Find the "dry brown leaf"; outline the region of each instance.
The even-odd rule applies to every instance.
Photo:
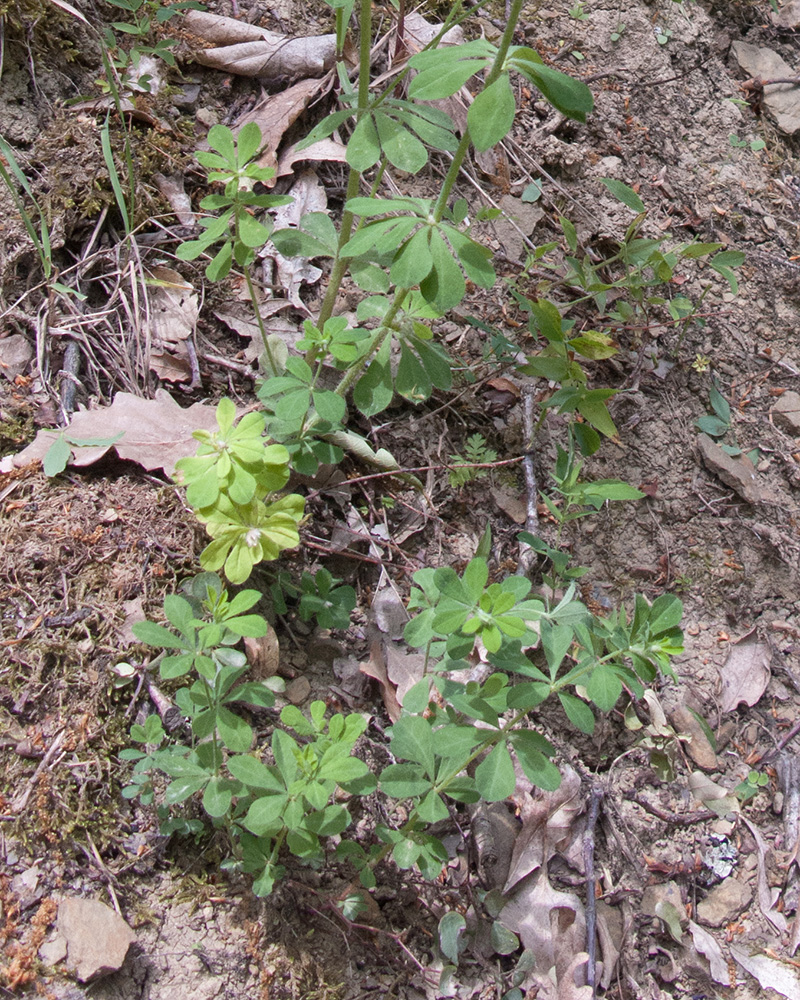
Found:
[[[183,383],[191,380],[193,374],[191,360],[185,345],[181,343],[175,345],[171,352],[165,351],[151,351],[149,361],[150,370],[162,381]]]
[[[603,971],[599,981],[604,989],[608,989],[612,981],[623,946],[625,937],[624,920],[621,908],[617,906],[613,907],[601,900],[596,900],[597,935],[600,943],[603,960]]]
[[[721,708],[723,712],[733,712],[742,702],[751,707],[757,703],[765,691],[771,677],[770,667],[771,651],[767,644],[753,640],[754,630],[733,644],[721,672],[722,685]]]
[[[0,340],[0,371],[8,380],[13,381],[16,377],[24,372],[34,353],[33,348],[27,338],[21,334],[13,334]]]
[[[263,680],[273,677],[278,671],[280,663],[280,648],[275,630],[269,625],[267,635],[260,637],[245,637],[244,642],[246,655],[251,668],[253,680]]]
[[[322,270],[303,257],[286,258],[272,244],[268,243],[261,256],[273,259],[276,266],[275,286],[284,290],[286,297],[295,308],[310,317],[310,312],[300,296],[300,290],[304,284],[314,284],[322,276]],[[279,206],[274,213],[276,229],[283,229],[297,226],[303,216],[309,213],[327,211],[327,195],[315,172],[309,168],[301,174],[288,193],[292,196],[293,201],[287,205]]]
[[[396,586],[392,583],[387,574],[382,574],[381,581],[372,599],[371,608],[378,629],[392,640],[399,640],[403,638],[405,626],[409,619],[408,613]]]
[[[194,331],[199,315],[198,297],[192,285],[178,272],[171,268],[159,265],[148,269],[145,280],[149,291],[147,313],[144,319],[143,330],[150,339],[155,348],[159,349],[166,345],[174,345],[190,336]]]
[[[327,193],[317,174],[312,168],[303,171],[287,193],[293,198],[292,202],[277,207],[274,212],[275,228],[280,229],[297,226],[305,214],[327,212]]]
[[[291,145],[279,155],[277,173],[279,177],[292,173],[294,164],[298,162],[346,162],[347,146],[331,138],[327,138],[319,141],[303,149],[298,149],[299,142]]]
[[[566,971],[564,978],[556,985],[549,978],[537,977],[536,981],[538,986],[537,1000],[592,1000],[592,989],[587,985],[576,985],[574,976],[580,967],[588,961],[588,955],[584,952],[580,952],[575,957]]]
[[[790,1000],[796,1000],[800,995],[800,976],[797,971],[789,965],[764,955],[749,955],[744,949],[731,944],[730,951],[736,962],[740,965],[758,981],[762,989],[770,989],[774,990]]]
[[[543,868],[538,874],[520,884],[501,911],[500,922],[518,935],[524,946],[534,954],[537,979],[547,977],[554,968],[556,981],[560,984],[571,977],[575,957],[585,945],[586,933],[584,907],[577,894],[560,892],[550,885],[546,872]]]
[[[538,205],[524,202],[519,198],[507,194],[500,199],[499,206],[504,215],[494,221],[495,233],[506,257],[516,261],[520,259],[525,249],[524,237],[529,237],[537,224],[544,216],[544,210]]]
[[[244,351],[244,359],[249,362],[256,361],[264,350],[261,332],[253,317],[252,309],[249,305],[245,308],[233,301],[227,309],[215,311],[213,315],[241,337],[250,339],[251,343]],[[274,299],[260,303],[259,308],[268,336],[278,335],[289,349],[302,337],[298,324],[275,315],[283,310],[292,307],[292,303],[284,299]]]
[[[121,459],[137,462],[148,470],[160,469],[172,476],[178,459],[196,454],[197,442],[191,435],[197,429],[216,430],[216,408],[200,402],[184,409],[164,389],[158,389],[152,401],[122,392],[117,393],[111,406],[75,412],[67,429],[71,437],[77,439],[107,439],[120,432],[124,435],[112,446],[75,447],[70,465],[81,467],[92,465],[113,447]],[[34,441],[14,458],[14,465],[18,467],[43,458],[60,433],[52,431],[40,431]]]
[[[265,98],[251,110],[237,120],[234,130],[236,135],[244,125],[250,122],[256,122],[261,131],[264,151],[257,162],[260,167],[269,167],[277,169],[278,164],[276,152],[284,133],[304,111],[310,100],[320,89],[320,81],[316,79],[305,79],[280,92]],[[267,185],[273,186],[275,179]]]
[[[377,640],[371,644],[369,660],[360,664],[361,672],[377,681],[380,687],[387,712],[392,722],[396,722],[400,717],[402,708],[396,696],[394,687],[389,680],[381,642]]]
[[[321,76],[334,65],[336,53],[336,34],[295,38],[266,30],[234,19],[199,11],[186,11],[182,24],[187,30],[201,39],[221,47],[195,50],[194,59],[202,65],[243,76],[271,79],[282,77]]]
[[[285,292],[287,298],[294,308],[310,318],[312,314],[300,296],[300,291],[304,285],[313,285],[319,280],[323,273],[321,269],[312,264],[306,259],[300,257],[286,258],[276,250],[269,250],[273,256],[277,266],[276,284]]]
[[[757,849],[757,893],[759,905],[762,914],[780,934],[784,934],[789,926],[784,914],[775,908],[780,896],[780,890],[771,888],[768,879],[766,857],[768,848],[759,830],[746,816],[742,815],[742,819],[750,831],[755,841]],[[800,996],[799,993],[792,996]]]
[[[160,173],[153,173],[153,180],[160,193],[169,204],[180,225],[192,227],[196,224],[195,214],[192,209],[191,200],[185,191],[183,174],[164,175]]]
[[[690,919],[688,923],[688,928],[691,933],[695,950],[709,961],[710,973],[714,981],[724,986],[731,986],[728,964],[716,939],[705,929]]]
[[[388,677],[395,687],[397,700],[402,707],[406,693],[412,686],[422,679],[425,666],[425,657],[423,653],[413,652],[399,647],[392,643],[386,643],[385,648],[385,653]]]
[[[714,782],[706,775],[697,771],[691,773],[688,778],[688,786],[693,796],[720,817],[724,817],[730,813],[737,813],[741,810],[739,800],[722,786]]]
[[[520,788],[519,777],[517,790],[512,797],[519,808],[522,825],[515,845],[508,877],[503,892],[508,892],[522,879],[546,865],[554,854],[568,852],[572,843],[580,839],[581,830],[575,823],[584,810],[580,778],[573,769],[566,767],[562,773],[562,783],[556,791],[550,792],[534,789],[532,795],[526,788]]]

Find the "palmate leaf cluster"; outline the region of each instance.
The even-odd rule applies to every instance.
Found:
[[[276,495],[289,479],[289,452],[283,445],[269,443],[264,436],[266,417],[260,413],[246,413],[236,423],[236,407],[230,399],[223,398],[217,406],[218,432],[198,431],[193,434],[200,443],[195,457],[181,459],[176,464],[176,480],[187,487],[187,497],[212,540],[200,556],[203,569],[214,571],[222,569],[230,582],[240,584],[246,581],[255,565],[262,561],[276,559],[283,550],[295,547],[299,542],[298,525],[304,515],[304,498],[298,494]]]
[[[419,613],[406,625],[405,640],[412,646],[425,647],[433,673],[406,692],[403,715],[390,730],[392,755],[398,761],[380,772],[380,790],[392,797],[412,800],[412,818],[404,829],[378,831],[400,868],[416,865],[428,876],[447,857],[442,845],[423,828],[448,816],[447,798],[456,802],[501,801],[513,793],[517,780],[511,752],[530,781],[543,789],[556,789],[561,781],[551,743],[524,722],[527,714],[555,694],[571,724],[589,735],[594,731],[595,711],[611,712],[625,690],[631,698],[640,698],[659,671],[670,672],[670,659],[682,651],[681,601],[667,593],[652,603],[638,595],[631,616],[622,609],[606,618],[595,617],[576,597],[573,583],[555,606],[531,592],[531,582],[519,576],[488,584],[488,568],[484,559],[474,558],[460,577],[450,568],[417,571],[408,609]],[[457,671],[471,664],[478,639],[487,662],[496,669],[484,682],[459,682]],[[473,775],[467,766],[477,760]],[[431,700],[431,684],[438,696]]]
[[[325,721],[325,702],[313,702],[308,718],[292,705],[284,708],[270,742],[270,763],[251,753],[256,737],[252,726],[241,716],[239,705],[258,709],[271,708],[284,683],[277,677],[261,683],[243,680],[249,669],[244,653],[234,647],[242,637],[265,636],[268,626],[262,615],[251,612],[262,596],[258,590],[243,590],[231,598],[218,575],[206,572],[189,581],[182,594],[168,595],[163,605],[168,627],[147,620],[132,626],[138,640],[168,652],[159,665],[162,680],[183,682],[174,695],[177,707],[189,723],[189,740],[184,744],[167,735],[160,717],[154,714],[131,728],[131,739],[144,748],[123,750],[121,757],[134,763],[131,783],[122,791],[126,798],[140,797],[146,805],[155,801],[154,773],[167,779],[159,800],[163,832],[197,832],[203,826],[177,814],[175,810],[194,796],[200,796],[204,812],[214,824],[227,827],[234,856],[223,866],[256,874],[255,890],[267,894],[280,870],[275,858],[284,843],[295,856],[311,862],[322,860],[321,838],[340,836],[352,820],[341,798],[373,792],[378,783],[363,761],[352,755],[354,747],[367,725],[363,715],[336,715]],[[318,591],[328,598],[333,591],[324,587],[323,579]]]
[[[271,168],[261,168],[252,162],[261,148],[262,140],[261,130],[255,121],[243,126],[235,140],[230,128],[220,125],[213,126],[208,132],[208,142],[213,152],[198,151],[196,155],[199,162],[209,170],[208,180],[224,184],[224,193],[207,195],[201,202],[201,208],[218,213],[201,218],[200,225],[204,231],[197,239],[184,242],[177,248],[178,259],[190,261],[218,246],[216,253],[205,269],[210,281],[220,280],[228,275],[234,263],[241,267],[247,267],[254,258],[254,249],[264,245],[270,237],[271,227],[268,223],[257,220],[250,210],[270,208],[291,203],[293,199],[289,196],[254,193],[254,183],[271,181],[276,172]]]

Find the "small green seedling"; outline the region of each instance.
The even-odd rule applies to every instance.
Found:
[[[748,775],[734,790],[735,794],[739,799],[743,803],[753,798],[769,784],[769,776],[765,773],[760,773],[752,769]]]
[[[742,139],[735,133],[729,135],[729,144],[734,148],[748,148],[753,152],[758,152],[766,147],[766,143],[762,138],[750,140]]]
[[[449,473],[449,482],[452,487],[459,488],[469,482],[485,477],[488,470],[477,466],[494,462],[497,458],[497,452],[487,446],[485,438],[480,434],[473,434],[466,440],[463,455],[457,454],[450,456],[450,464],[458,466],[465,466],[473,462],[476,467],[472,468],[464,467],[451,469]]]
[[[713,412],[702,416],[696,420],[695,425],[700,431],[715,439],[724,437],[731,428],[731,414],[729,402],[720,393],[716,379],[712,379],[712,384],[709,390],[709,402]]]

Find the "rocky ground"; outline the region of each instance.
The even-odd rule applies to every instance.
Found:
[[[459,191],[471,205],[500,204],[517,228],[500,218],[485,230],[503,278],[495,291],[472,295],[438,330],[463,363],[479,365],[490,327],[531,350],[508,288],[533,296],[551,276],[526,265],[526,246],[560,240],[559,215],[570,217],[583,246],[620,238],[632,216],[598,179],[611,177],[634,187],[648,209],[647,234],[714,242],[746,254],[736,295],[723,279],[713,281],[696,322],[620,334],[621,353],[593,372],[600,384],[620,388],[610,408],[620,431],[588,463],[591,477],[618,476],[646,492],[640,503],[610,505],[572,527],[568,540],[577,563],[590,567],[582,594],[601,610],[671,590],[684,601],[686,650],[676,663],[678,680],[660,685],[644,731],[631,732],[614,713],[588,739],[557,715],[536,720],[559,747],[564,788],[541,799],[540,837],[552,885],[578,899],[573,910],[549,910],[552,939],[566,939],[587,895],[581,848],[593,786],[604,792],[595,838],[602,996],[619,999],[800,997],[797,847],[800,836],[800,777],[795,746],[800,698],[800,543],[796,491],[800,474],[800,239],[800,6],[791,3],[586,2],[567,9],[530,4],[520,32],[546,59],[589,82],[597,105],[585,126],[565,121],[523,93],[512,138],[498,158],[473,164]],[[434,941],[442,908],[467,909],[475,891],[502,887],[519,856],[520,823],[505,806],[452,831],[453,861],[437,887],[387,867],[365,931],[344,925],[330,902],[343,887],[342,875],[297,868],[271,897],[258,901],[245,881],[220,873],[217,842],[162,839],[153,813],[120,798],[126,776],[117,756],[148,699],[110,669],[137,650],[130,628],[196,567],[201,531],[159,466],[111,453],[48,480],[38,465],[11,462],[41,427],[58,427],[68,339],[85,326],[90,363],[73,377],[81,405],[107,404],[114,390],[151,398],[158,385],[186,406],[227,393],[246,401],[253,387],[249,330],[228,293],[206,288],[194,350],[156,344],[160,365],[143,370],[126,269],[137,265],[114,244],[120,233],[99,132],[110,105],[89,101],[100,64],[97,37],[69,9],[6,7],[0,129],[48,212],[59,269],[100,254],[81,277],[90,293],[85,305],[54,316],[39,289],[40,266],[7,185],[0,183],[0,366],[0,447],[7,458],[0,476],[0,743],[3,755],[0,822],[5,869],[0,876],[0,982],[4,991],[60,998],[337,998],[438,996],[442,961]],[[526,503],[522,475],[502,470],[456,489],[441,468],[426,483],[434,510],[412,492],[317,483],[303,559],[319,559],[357,588],[360,603],[347,632],[315,633],[302,621],[279,627],[279,668],[301,708],[315,696],[388,725],[382,689],[358,669],[373,658],[378,557],[402,595],[418,565],[464,565],[490,521],[497,571],[513,572]],[[204,195],[189,155],[215,120],[233,124],[262,97],[299,85],[285,74],[264,84],[224,68],[202,68],[191,37],[176,27],[183,78],[156,100],[136,98],[137,224],[177,209],[165,177],[184,172],[186,192]],[[519,454],[523,417],[513,392],[478,385],[382,416],[372,439],[409,466],[441,465],[479,432],[502,460]],[[464,956],[449,996],[499,997],[512,988],[515,958],[478,946]],[[294,38],[328,31],[327,8],[287,4],[242,7],[238,19]],[[330,211],[340,210],[343,172],[334,159],[312,165]],[[731,407],[727,430],[712,439],[694,424],[711,410],[712,380]],[[298,278],[288,325],[319,304],[316,278]],[[537,473],[546,487],[556,426],[551,420],[537,442]],[[407,653],[383,635],[392,689],[400,683]],[[279,160],[315,119],[312,109],[277,143]],[[142,253],[171,246],[154,222],[142,228]],[[711,275],[688,269],[680,294],[700,297]],[[651,748],[672,753],[675,774],[667,780],[652,765]],[[491,866],[475,847],[480,821],[494,844]],[[111,20],[122,12],[77,5],[88,21]],[[495,35],[503,12],[495,9],[472,27]],[[435,192],[435,169],[415,179],[410,193]],[[538,982],[540,997],[585,998],[575,986],[549,992]],[[534,205],[519,198],[534,180],[543,192]],[[347,531],[372,539],[369,549],[346,542]],[[286,186],[310,164],[298,163],[283,175]]]

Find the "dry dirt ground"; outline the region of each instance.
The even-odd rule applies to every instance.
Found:
[[[646,501],[611,506],[574,527],[568,539],[578,563],[591,567],[584,594],[602,608],[671,589],[685,602],[686,652],[677,660],[678,683],[665,682],[658,695],[672,725],[682,736],[673,780],[662,782],[617,715],[605,721],[594,738],[581,737],[558,716],[538,720],[588,787],[592,774],[604,787],[605,803],[597,830],[596,863],[605,916],[604,958],[620,953],[601,994],[619,1000],[800,997],[795,961],[797,889],[791,863],[797,835],[796,723],[800,706],[800,542],[797,499],[800,425],[776,418],[772,409],[800,377],[800,148],[762,105],[747,102],[733,41],[774,49],[800,73],[800,34],[774,25],[769,2],[589,2],[575,6],[530,4],[521,23],[526,40],[562,68],[591,81],[597,108],[585,126],[538,114],[529,96],[521,101],[506,177],[472,172],[489,198],[518,195],[531,176],[543,182],[542,214],[529,238],[537,245],[558,238],[557,215],[568,215],[585,243],[621,234],[631,217],[597,180],[609,176],[634,185],[650,211],[648,231],[717,242],[746,253],[736,298],[720,280],[703,302],[703,323],[649,330],[597,373],[600,384],[623,388],[611,405],[621,435],[590,460],[588,472],[646,486]],[[130,622],[157,612],[164,594],[191,571],[202,539],[174,488],[133,465],[108,460],[49,481],[36,466],[0,476],[0,744],[4,766],[0,787],[0,989],[47,996],[164,1000],[437,996],[424,971],[435,967],[436,907],[467,905],[463,880],[431,887],[387,869],[376,895],[375,932],[346,929],[328,903],[342,879],[300,868],[267,900],[255,900],[246,883],[220,874],[215,840],[176,842],[159,838],[155,816],[119,797],[126,773],[116,758],[132,720],[148,709],[140,691],[115,688],[110,670],[131,644]],[[0,6],[4,27],[0,130],[57,210],[65,252],[78,250],[112,200],[97,139],[97,112],[66,110],[62,101],[90,92],[98,46],[67,12],[25,3]],[[372,528],[384,518],[397,545],[383,560],[403,593],[417,565],[462,565],[491,521],[497,566],[513,571],[523,477],[499,472],[454,491],[441,471],[430,480],[435,515],[409,492],[387,513],[379,489],[354,488],[314,501],[308,536],[322,554],[335,548],[329,528],[355,509]],[[368,659],[370,595],[377,583],[376,566],[339,554],[330,568],[357,586],[361,602],[348,632],[315,636],[299,622],[280,634],[282,671],[308,693],[387,722],[378,688],[349,689],[330,664]],[[503,459],[519,453],[520,409],[509,403],[494,416],[477,388],[417,408],[388,410],[374,438],[410,466],[440,463],[480,431]],[[48,933],[48,901],[63,894],[98,898],[119,910],[138,937],[121,971],[86,987],[36,957]],[[179,136],[172,145],[147,137],[137,152],[145,209],[163,211],[146,172],[186,157],[211,120],[231,121],[259,95],[258,84],[183,65],[200,90],[193,104],[174,109]],[[33,350],[0,388],[0,448],[11,455],[56,418],[42,378],[35,296],[1,315],[0,337],[23,336]],[[694,421],[708,411],[712,374],[732,408],[727,442],[757,453],[755,483],[745,494],[702,457]],[[461,358],[479,359],[487,336],[465,319],[473,315],[526,347],[524,320],[499,289],[468,301],[440,330]],[[244,344],[205,312],[199,328],[205,355],[234,360],[232,368],[201,359],[202,388],[190,399],[251,391],[234,358]],[[13,206],[0,184],[4,310],[37,275]],[[754,769],[768,780],[734,823],[710,814],[688,788],[694,772],[732,791]],[[458,996],[500,997],[510,987],[508,958],[466,956],[455,988]],[[327,31],[324,10],[251,4],[239,16],[275,30]],[[505,279],[534,295],[538,276],[523,274],[500,229],[491,233]],[[767,971],[761,985],[731,957],[730,947],[782,961],[789,980]],[[721,670],[732,655],[751,704],[736,701],[722,687]],[[131,384],[99,367],[79,401]],[[688,932],[686,916],[717,941],[723,973],[697,954],[714,948]],[[685,922],[679,944],[655,910],[670,901]],[[583,878],[566,863],[550,878],[584,897]],[[336,164],[319,168],[337,211],[341,178]],[[540,438],[538,478],[546,485],[552,426]],[[734,860],[712,875],[710,858],[722,846]],[[727,893],[712,914],[701,906],[715,885]],[[80,6],[89,18],[111,20],[121,12]],[[461,192],[476,209],[483,197],[465,179]],[[693,273],[685,292],[699,293],[707,275]]]

